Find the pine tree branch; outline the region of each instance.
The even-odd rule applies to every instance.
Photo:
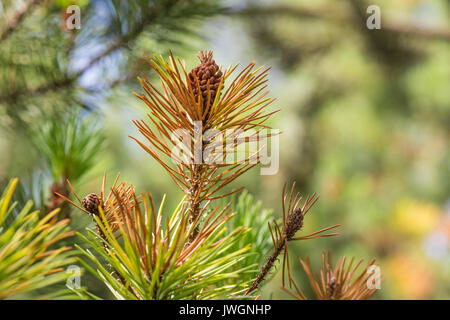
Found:
[[[408,24],[392,24],[388,22],[382,23],[382,29],[384,29],[396,33],[400,35],[413,36],[421,37],[427,39],[435,39],[439,40],[450,41],[450,30],[428,28],[420,27]]]
[[[8,93],[0,96],[0,102],[8,102],[13,101],[25,95],[28,97],[47,93],[47,92],[66,88],[72,85],[90,69],[106,57],[125,46],[138,37],[145,29],[145,27],[151,23],[157,14],[156,10],[150,10],[147,15],[135,29],[113,41],[98,55],[91,60],[82,68],[72,75],[68,75],[62,79],[58,79],[30,89],[23,89]]]
[[[68,77],[56,80],[34,88],[28,89],[17,90],[0,96],[0,102],[13,102],[21,97],[25,95],[28,97],[44,94],[48,92],[53,90],[57,90],[65,88],[73,84],[78,77]]]
[[[258,7],[254,6],[236,10],[232,9],[226,13],[230,15],[245,16],[253,16],[257,15],[264,16],[271,16],[282,15],[300,19],[305,18],[325,19],[326,20],[338,23],[342,23],[349,22],[349,18],[343,14],[338,14],[334,11],[320,9],[310,9],[295,7],[281,5],[279,6]],[[414,37],[420,37],[426,39],[433,39],[445,41],[450,41],[450,30],[441,28],[426,28],[411,24],[401,23],[393,23],[389,21],[382,21],[382,30],[388,31],[400,35]]]
[[[68,88],[72,86],[90,69],[106,57],[123,48],[140,36],[146,29],[150,25],[160,23],[161,18],[166,18],[170,15],[172,10],[176,10],[182,1],[178,0],[174,1],[170,1],[166,7],[159,7],[157,6],[145,9],[144,15],[141,20],[137,23],[135,27],[125,34],[120,36],[106,44],[106,48],[98,55],[91,60],[83,67],[73,74],[67,74],[61,78],[52,80],[48,82],[41,84],[31,88],[23,87],[16,90],[0,94],[0,103],[5,102],[13,103],[17,100],[23,97],[31,97],[44,94],[48,92]],[[116,85],[127,80],[127,77],[122,77],[112,82]],[[36,4],[47,0],[30,0],[30,3]],[[27,10],[22,9],[22,18],[31,6],[27,6]],[[197,12],[193,13],[189,14],[203,14]],[[21,19],[14,19],[15,22]],[[12,26],[18,23],[11,23]],[[14,15],[19,17],[19,14]]]
[[[274,251],[267,261],[265,265],[262,268],[256,279],[253,282],[249,288],[246,292],[245,295],[247,295],[254,291],[254,290],[258,289],[259,285],[263,282],[271,270],[275,262],[278,258],[278,257],[285,249],[286,242],[284,238],[283,239],[282,238],[276,247],[275,247]]]
[[[17,28],[23,20],[30,12],[32,8],[40,3],[46,1],[44,0],[30,0],[26,2],[22,5],[22,6],[18,8],[16,12],[11,16],[6,24],[6,27],[2,30],[0,30],[0,41],[2,41],[8,38]]]
[[[139,25],[128,33],[120,37],[114,41],[110,43],[110,45],[102,52],[97,56],[91,60],[88,64],[76,73],[76,76],[79,77],[104,58],[110,55],[119,49],[125,46],[129,43],[135,39],[144,31],[146,26],[152,23],[152,21],[156,18],[157,14],[156,9],[153,10],[149,10],[147,15],[144,18]]]

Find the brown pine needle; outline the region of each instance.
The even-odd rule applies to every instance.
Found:
[[[370,289],[367,284],[368,280],[371,275],[367,273],[369,266],[374,265],[375,259],[370,260],[367,265],[355,279],[354,277],[364,260],[360,260],[356,266],[352,267],[355,258],[352,258],[350,264],[346,267],[346,257],[341,257],[334,268],[332,266],[330,252],[327,258],[324,252],[322,255],[322,268],[320,271],[320,276],[314,276],[308,256],[304,260],[300,259],[300,262],[309,279],[310,285],[317,299],[322,300],[360,300],[369,299],[375,293],[376,289]],[[281,288],[296,299],[301,300],[306,300],[306,298],[296,284],[293,281],[297,294],[283,287]]]
[[[204,138],[205,131],[211,128],[218,131],[224,142],[233,136],[233,131],[239,129],[245,132],[251,129],[267,128],[264,124],[276,111],[268,111],[267,107],[274,100],[266,97],[267,93],[264,89],[269,68],[254,70],[254,63],[249,63],[230,83],[230,78],[236,67],[229,67],[224,71],[214,62],[212,51],[199,53],[200,64],[188,73],[184,63],[170,52],[169,63],[158,57],[152,58],[151,65],[161,80],[162,90],[158,90],[143,74],[140,79],[145,94],[134,95],[145,102],[149,109],[148,117],[153,126],[149,126],[142,120],[133,122],[148,143],[141,142],[138,138],[131,137],[165,169],[180,189],[187,194],[190,211],[190,222],[193,224],[199,214],[200,204],[206,201],[221,198],[238,191],[231,192],[226,195],[215,195],[222,189],[238,177],[256,165],[252,162],[255,158],[259,162],[259,151],[251,155],[246,155],[241,163],[195,163],[197,154],[204,155],[210,144]],[[188,159],[182,159],[171,153],[175,144],[170,134],[183,130],[191,135],[194,133],[194,123],[197,121],[201,123],[200,141],[191,136],[188,141],[182,143],[191,150],[185,155]],[[191,146],[196,142],[200,142],[201,149],[192,150]],[[225,146],[217,146],[226,156]],[[263,140],[272,134],[258,137]],[[171,157],[178,162],[173,164]]]

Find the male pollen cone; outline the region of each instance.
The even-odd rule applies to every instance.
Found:
[[[209,116],[211,107],[214,101],[223,75],[221,70],[219,70],[219,66],[215,62],[213,58],[213,52],[211,51],[205,52],[201,51],[198,56],[200,60],[200,64],[196,67],[192,69],[188,76],[191,85],[193,90],[196,101],[198,101],[199,95],[202,95],[203,99],[203,105],[202,107],[203,113],[207,107],[208,110],[203,122],[205,123]],[[209,82],[210,98],[208,104],[208,80]]]

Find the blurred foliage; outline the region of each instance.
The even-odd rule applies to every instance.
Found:
[[[251,244],[248,256],[239,262],[238,266],[252,266],[259,267],[241,274],[240,279],[244,282],[248,282],[254,279],[260,268],[266,260],[268,255],[273,249],[273,244],[268,226],[268,222],[273,220],[273,211],[262,208],[262,201],[255,201],[253,196],[248,193],[249,192],[245,190],[238,195],[233,195],[231,201],[231,207],[232,211],[235,215],[229,220],[228,224],[230,230],[234,230],[240,227],[245,227],[250,230],[231,247],[235,250],[244,247],[248,244]]]
[[[3,126],[25,125],[36,120],[40,116],[44,121],[49,113],[65,111],[76,106],[91,110],[99,107],[104,97],[111,94],[107,90],[122,84],[136,83],[135,79],[138,71],[143,71],[143,62],[154,53],[167,51],[167,47],[176,47],[188,44],[186,40],[179,39],[180,34],[195,36],[195,26],[200,18],[218,13],[222,10],[217,1],[149,0],[120,1],[114,0],[69,1],[65,3],[60,1],[34,1],[24,0],[12,3],[5,1],[0,1],[0,40],[3,44],[0,48],[0,73],[6,76],[0,78],[0,103],[2,115],[1,120]],[[65,27],[66,7],[68,2],[82,6],[81,21],[82,29],[69,30]],[[110,67],[111,63],[115,66],[114,71]],[[99,69],[105,76],[101,76]]]
[[[232,19],[241,23],[228,37],[243,29],[248,30],[250,44],[240,50],[272,63],[276,73],[271,80],[283,110],[277,126],[285,132],[280,138],[281,170],[278,179],[262,177],[261,182],[268,189],[254,195],[266,199],[265,206],[273,207],[272,190],[281,188],[282,182],[288,179],[298,180],[301,193],[317,192],[322,195],[317,207],[317,224],[326,220],[343,225],[342,234],[337,240],[303,244],[295,250],[300,257],[309,255],[317,269],[319,260],[310,253],[331,249],[335,255],[353,255],[366,258],[377,258],[385,281],[376,298],[450,298],[450,293],[448,208],[450,172],[449,159],[450,123],[450,8],[447,1],[315,1],[267,1],[263,4],[249,0],[244,8],[236,7]],[[366,9],[370,3],[381,7],[381,30],[369,30],[365,27]],[[266,295],[278,292],[279,279],[275,279],[271,287],[267,286]],[[300,286],[309,280],[299,271]],[[276,293],[275,297],[287,297]]]
[[[381,7],[382,30],[368,30],[365,26],[367,1],[298,0],[234,1],[110,1],[90,0],[82,9],[82,28],[78,31],[67,31],[62,28],[62,2],[35,6],[7,36],[0,36],[0,149],[0,180],[4,186],[12,175],[23,177],[24,199],[44,193],[48,198],[48,181],[39,187],[40,181],[53,178],[43,177],[42,155],[31,146],[29,123],[46,127],[56,113],[62,115],[68,110],[97,110],[105,133],[104,150],[97,159],[94,170],[77,183],[85,193],[96,191],[98,177],[104,169],[120,171],[141,190],[151,190],[156,199],[167,193],[169,199],[179,199],[181,194],[157,164],[129,142],[127,135],[134,134],[130,120],[146,114],[130,94],[137,89],[136,75],[142,71],[151,78],[147,59],[154,53],[165,53],[170,46],[176,55],[188,57],[185,64],[193,66],[196,52],[206,48],[214,49],[216,61],[226,66],[240,60],[244,65],[254,59],[258,65],[271,65],[270,88],[282,109],[277,119],[270,124],[284,132],[280,137],[280,170],[276,176],[260,176],[257,169],[245,175],[230,188],[244,185],[265,208],[274,208],[274,218],[280,217],[279,193],[285,181],[298,181],[298,191],[306,195],[315,191],[322,195],[305,227],[305,233],[321,225],[342,224],[341,236],[293,245],[291,256],[310,257],[313,271],[321,269],[319,252],[331,250],[335,256],[355,256],[366,259],[376,258],[384,277],[382,288],[374,296],[381,299],[398,298],[450,298],[450,147],[450,40],[450,5],[444,0],[369,1]],[[14,10],[26,1],[0,1],[0,35]],[[264,289],[263,297],[290,298],[280,290],[278,273]],[[294,277],[302,288],[309,282],[299,267]],[[86,219],[76,213],[73,223],[78,231]],[[246,222],[238,208],[237,215],[229,221]],[[178,205],[170,201],[165,205],[169,212]],[[246,236],[255,239],[251,230]],[[256,254],[247,258],[257,260]]]
[[[73,181],[77,181],[93,167],[97,158],[96,156],[102,152],[102,147],[104,143],[104,137],[101,128],[98,124],[99,119],[93,116],[87,117],[82,117],[78,114],[70,112],[63,115],[57,114],[38,126],[35,133],[32,133],[33,140],[37,148],[45,159],[45,167],[52,172],[53,181],[59,181],[69,179]]]
[[[64,283],[70,275],[65,271],[65,267],[76,262],[69,247],[63,246],[57,247],[58,243],[63,239],[73,235],[68,226],[68,220],[56,220],[55,216],[58,210],[53,211],[40,220],[38,211],[31,211],[33,204],[30,200],[24,207],[15,211],[16,203],[10,203],[19,179],[12,179],[0,199],[0,299],[12,299],[28,297],[23,293],[33,292],[32,298],[68,299],[74,296],[67,288],[56,290],[54,286],[51,291],[39,294],[39,289],[51,286],[58,283]]]

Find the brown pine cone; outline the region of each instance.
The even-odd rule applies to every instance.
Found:
[[[98,211],[98,207],[100,204],[100,200],[97,194],[93,193],[91,193],[84,197],[82,201],[82,204],[85,209],[93,215],[97,215],[99,213]]]
[[[303,216],[302,211],[300,208],[296,208],[288,218],[286,224],[286,230],[285,232],[288,240],[294,237],[295,233],[301,229],[303,225]]]
[[[213,51],[206,52],[202,51],[199,54],[200,63],[197,67],[193,68],[189,74],[189,80],[192,87],[197,102],[200,94],[203,96],[203,110],[208,107],[208,79],[209,81],[210,95],[211,95],[210,99],[209,108],[210,108],[214,101],[223,75],[219,67],[215,62],[213,58]],[[208,118],[209,114],[209,109],[204,121],[205,123]],[[197,83],[196,75],[198,79]]]

